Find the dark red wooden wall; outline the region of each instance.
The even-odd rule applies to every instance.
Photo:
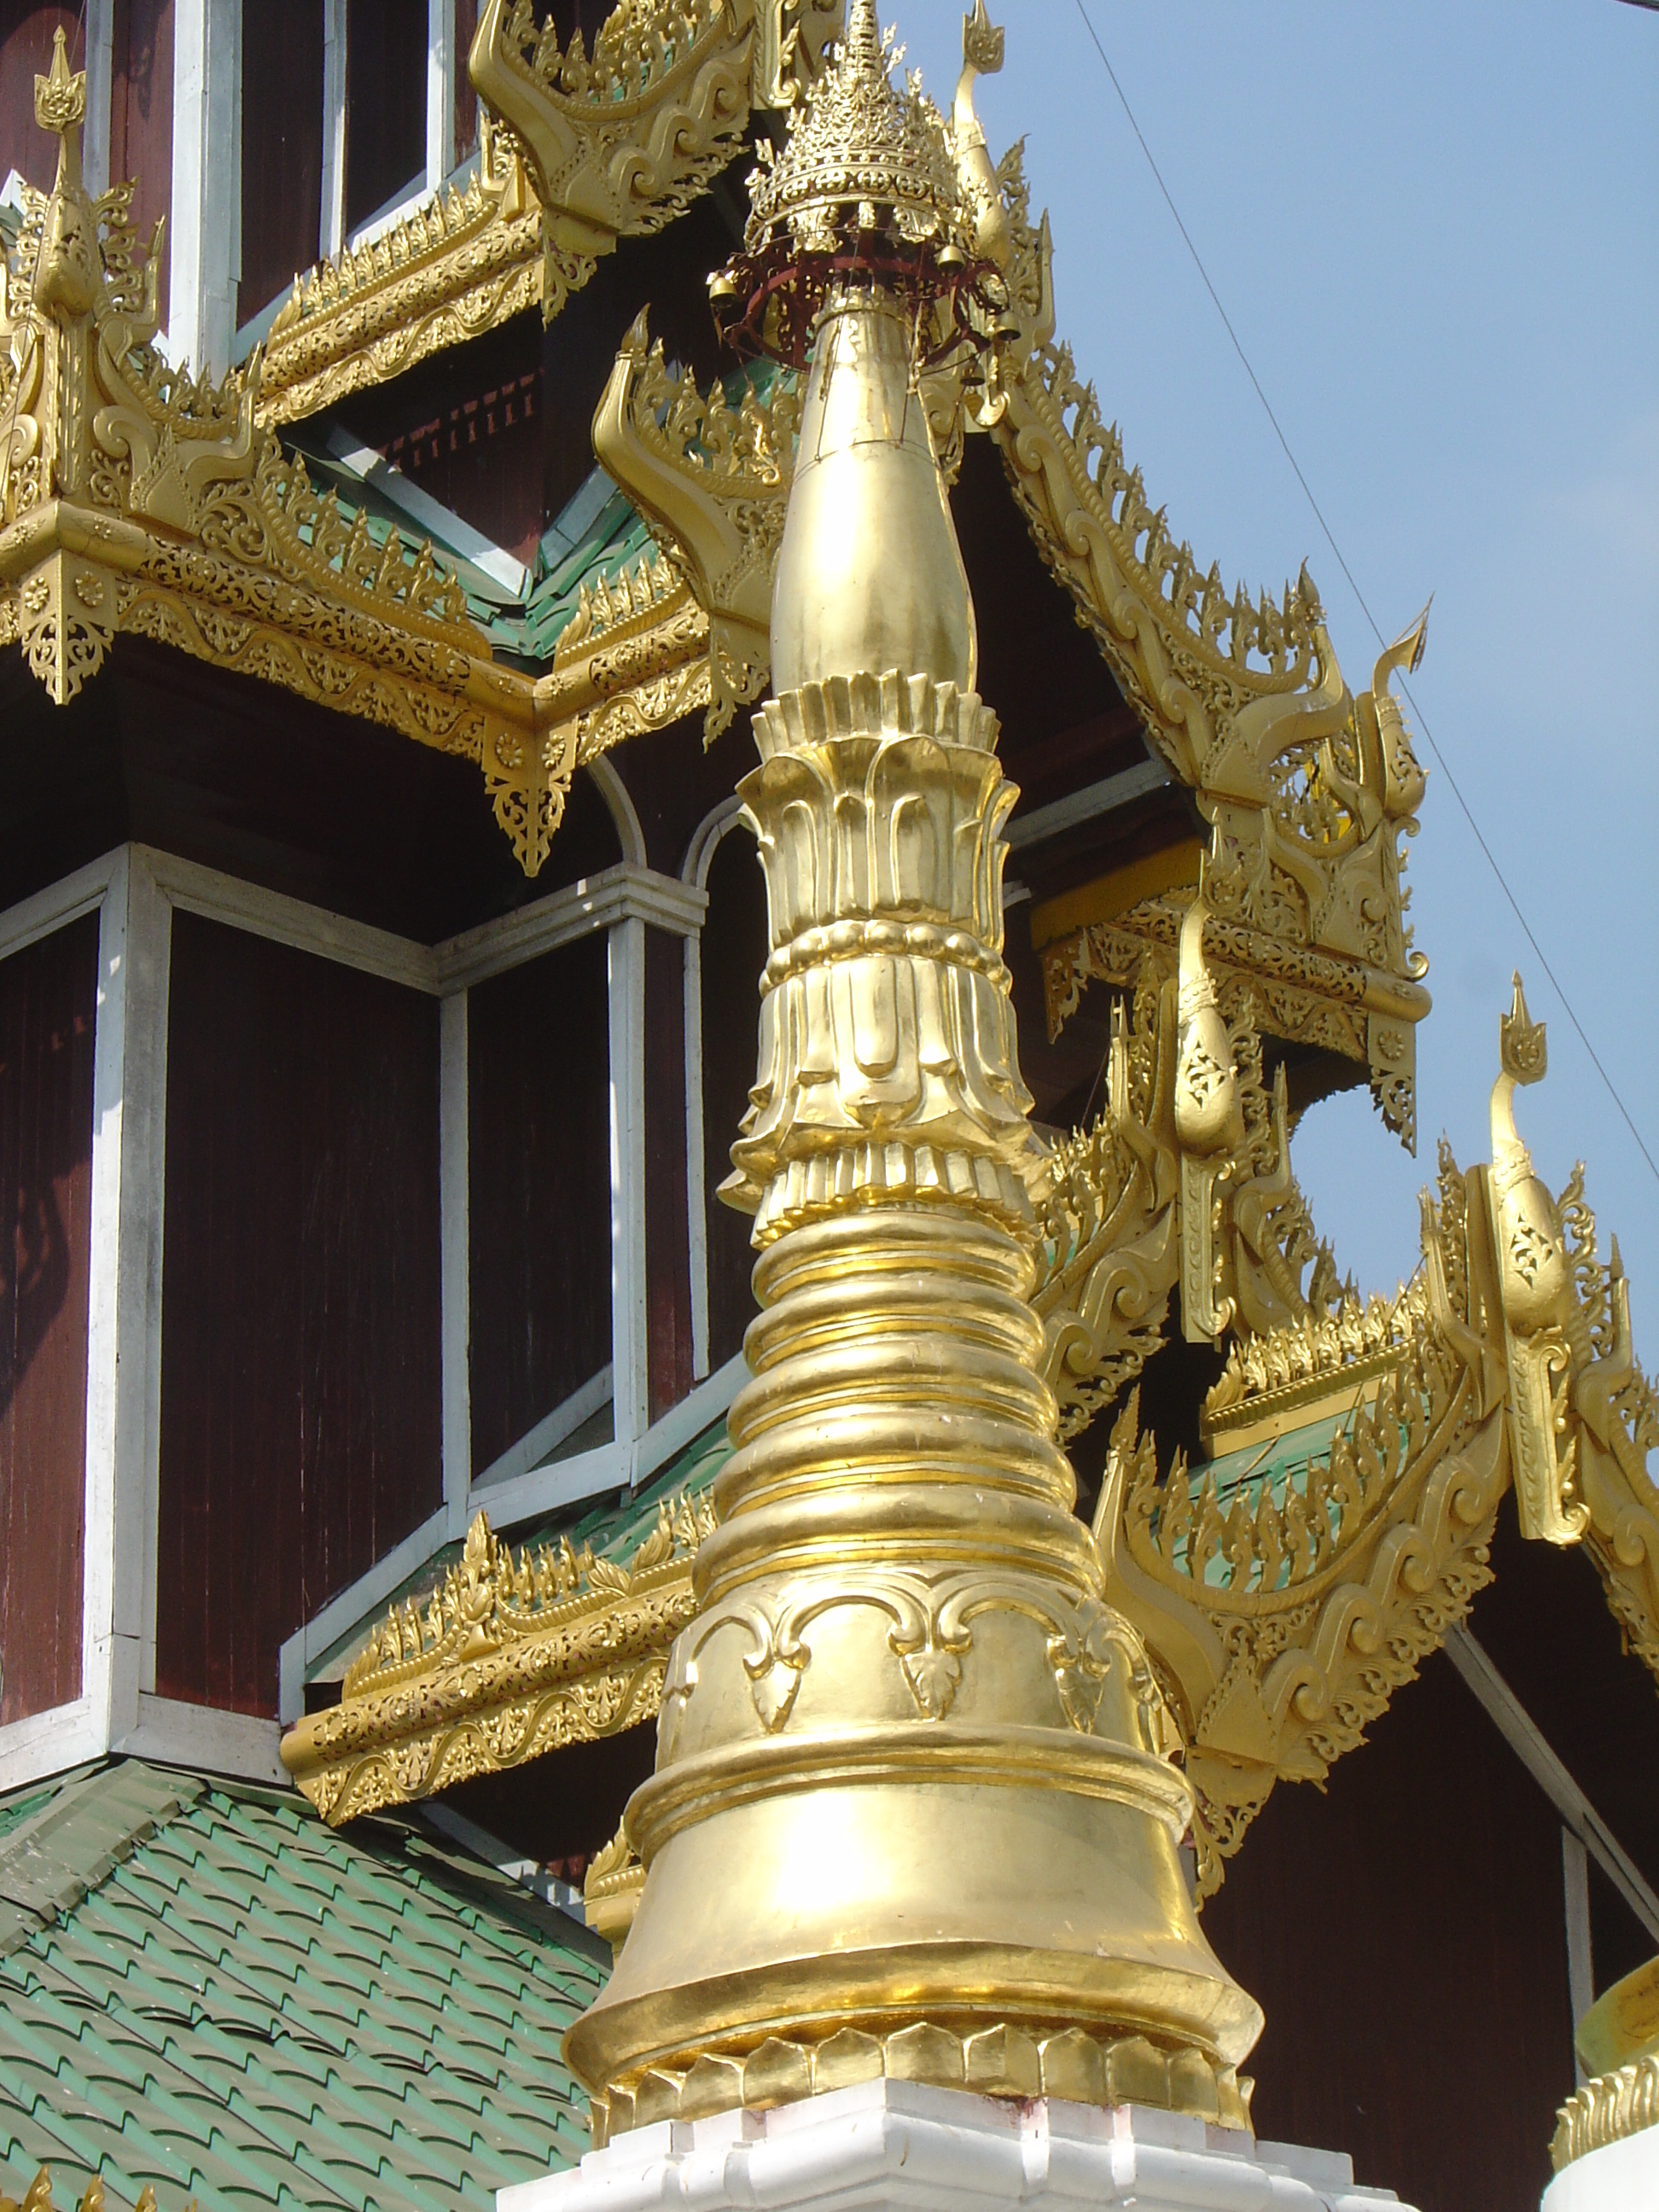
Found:
[[[157,218],[170,210],[173,63],[173,0],[113,0],[112,44],[111,181],[133,181],[132,220],[147,245]],[[168,242],[165,233],[161,240],[161,310],[163,328],[168,314]]]
[[[576,940],[469,992],[469,1066],[471,1388],[473,1473],[479,1474],[609,1361],[611,1342],[607,941],[604,933]]]
[[[1359,2184],[1391,2189],[1420,2212],[1525,2212],[1550,2178],[1547,2148],[1558,2106],[1574,2088],[1559,1819],[1444,1656],[1436,1654],[1370,1730],[1369,1744],[1336,1763],[1326,1791],[1282,1784],[1272,1795],[1203,1916],[1206,1932],[1224,1964],[1264,2006],[1267,2027],[1247,2067],[1256,2081],[1254,2115],[1259,2135],[1349,2152]]]
[[[431,997],[179,911],[173,917],[169,1023],[155,1686],[161,1693],[247,1712],[275,1714],[281,1643],[435,1509],[441,1500],[438,1006]]]
[[[0,1246],[0,1724],[40,1712],[76,1698],[81,1688],[86,1382],[98,917],[93,914],[0,963],[0,1202],[10,1221],[10,1235]]]

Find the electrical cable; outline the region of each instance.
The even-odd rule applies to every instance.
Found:
[[[1089,14],[1085,0],[1076,0],[1078,11],[1194,265],[1318,525],[1381,649],[1387,642],[1316,498],[1176,204]],[[1424,737],[1477,843],[1552,988],[1656,1182],[1659,1182],[1659,1167],[1567,995],[1479,824],[1458,781],[1402,675],[1399,680]]]

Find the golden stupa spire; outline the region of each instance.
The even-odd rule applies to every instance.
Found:
[[[812,363],[770,618],[774,696],[755,718],[761,764],[740,786],[767,872],[772,951],[763,979],[758,1076],[725,1194],[754,1213],[757,1298],[714,1530],[696,1555],[697,1618],[676,1643],[662,1698],[656,1772],[631,1801],[627,1827],[648,1869],[637,1916],[609,1987],[566,2041],[603,2135],[659,2118],[785,2101],[884,2073],[1001,2094],[1161,2104],[1246,2125],[1235,2069],[1260,2032],[1260,2010],[1221,1969],[1200,1934],[1177,1854],[1193,1806],[1159,1688],[1134,1629],[1105,1603],[1096,1541],[1078,1516],[1030,1299],[1043,1153],[1030,1127],[1003,949],[1000,830],[1016,798],[996,759],[997,718],[975,695],[973,607],[915,380],[929,337],[975,268],[973,203],[958,190],[945,126],[916,89],[897,90],[868,0],[854,0],[845,44],[775,159],[757,171],[744,254],[716,288],[732,329]]]

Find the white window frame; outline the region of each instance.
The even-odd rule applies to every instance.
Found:
[[[440,1182],[441,1253],[442,1502],[424,1522],[288,1642],[281,1656],[281,1712],[291,1720],[301,1705],[305,1667],[464,1528],[481,1504],[501,1527],[645,1481],[721,1414],[736,1389],[742,1363],[705,1382],[652,1426],[645,1370],[642,987],[646,926],[695,937],[708,902],[701,890],[651,870],[636,856],[438,946],[426,946],[150,848],[128,844],[0,915],[0,960],[94,910],[100,917],[94,1058],[81,1695],[66,1705],[0,1728],[0,1791],[108,1752],[126,1752],[279,1781],[278,1724],[158,1697],[155,1669],[167,1018],[172,913],[179,908],[429,994],[440,1001]],[[469,1370],[467,1007],[470,988],[578,938],[605,933],[611,998],[612,1370],[622,1376],[611,1443],[563,1461],[536,1465],[611,1391],[609,1376],[592,1379],[520,1441],[520,1466],[472,1476]],[[644,842],[614,769],[597,780],[621,818],[624,851],[638,856]]]

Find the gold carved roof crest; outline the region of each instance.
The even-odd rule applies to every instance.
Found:
[[[654,1526],[624,1563],[574,1548],[567,1538],[517,1552],[496,1537],[482,1512],[471,1523],[461,1554],[428,1599],[393,1606],[346,1673],[341,1704],[302,1719],[283,1740],[283,1758],[301,1790],[331,1824],[434,1792],[471,1776],[515,1765],[563,1744],[610,1735],[653,1716],[659,1705],[669,1645],[693,1613],[690,1560],[714,1520],[707,1497],[685,1495],[660,1501]]]
[[[321,498],[256,416],[259,361],[217,386],[170,366],[155,352],[157,235],[146,255],[130,226],[131,185],[118,185],[94,200],[82,185],[79,152],[85,80],[69,72],[60,39],[49,76],[37,80],[37,119],[59,135],[58,173],[51,193],[27,192],[22,232],[0,280],[0,397],[6,426],[0,448],[0,641],[18,643],[54,702],[65,704],[99,669],[117,635],[143,635],[477,762],[520,860],[532,875],[546,856],[575,762],[565,733],[541,731],[531,680],[492,661],[489,641],[469,617],[460,587],[431,556]]]

